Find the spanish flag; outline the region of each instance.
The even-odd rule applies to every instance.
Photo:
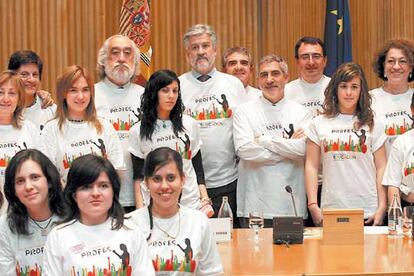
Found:
[[[326,3],[325,31],[324,42],[326,49],[328,63],[325,69],[325,75],[332,76],[338,66],[346,62],[352,61],[352,50],[351,27],[349,8],[348,0],[327,0]]]
[[[128,36],[139,47],[141,54],[141,72],[136,81],[138,84],[144,85],[151,75],[150,69],[152,50],[150,43],[150,0],[124,0],[120,12],[119,33]]]

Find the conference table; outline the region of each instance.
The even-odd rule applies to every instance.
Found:
[[[322,228],[305,228],[304,244],[276,245],[272,243],[272,229],[262,229],[260,233],[261,241],[257,244],[252,239],[253,235],[251,229],[234,229],[232,241],[218,243],[219,251],[224,269],[225,275],[400,275],[414,275],[414,264],[413,241],[406,236],[399,238],[390,238],[385,234],[364,232],[364,245],[322,245]]]

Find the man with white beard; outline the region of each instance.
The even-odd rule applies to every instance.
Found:
[[[114,35],[107,39],[104,43],[98,54],[97,66],[100,82],[95,84],[95,103],[98,115],[105,118],[111,122],[117,132],[122,144],[126,169],[120,176],[122,184],[119,199],[126,212],[134,211],[136,206],[142,207],[142,202],[136,202],[136,192],[140,193],[139,185],[139,181],[134,182],[131,156],[128,149],[129,128],[141,119],[140,98],[144,91],[144,88],[132,82],[135,76],[139,74],[139,67],[140,55],[139,50],[133,41],[127,37],[122,35]],[[137,184],[138,188],[134,189]]]

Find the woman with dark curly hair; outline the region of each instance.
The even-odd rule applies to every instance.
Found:
[[[314,223],[318,225],[322,222],[321,208],[364,208],[365,225],[381,225],[386,211],[386,192],[381,183],[383,174],[386,164],[386,159],[384,143],[386,139],[382,124],[374,118],[374,114],[370,107],[371,101],[365,75],[360,65],[353,63],[345,63],[340,66],[334,74],[325,92],[325,98],[323,106],[323,114],[314,118],[311,122],[306,133],[308,138],[306,151],[305,180],[308,199],[308,206]],[[323,180],[320,208],[318,207],[317,196],[317,177],[319,164],[322,158]]]
[[[412,128],[414,121],[410,116],[410,102],[414,90],[408,86],[414,79],[414,45],[412,41],[397,39],[386,42],[377,53],[373,65],[374,71],[380,79],[384,81],[382,86],[370,91],[372,98],[372,108],[375,113],[384,123],[384,129],[388,139],[386,146],[387,156],[390,153],[392,144],[395,138]]]
[[[48,237],[45,245],[44,262],[44,275],[155,275],[148,254],[148,249],[144,237],[139,229],[133,224],[124,219],[124,212],[119,200],[119,196],[121,184],[119,177],[113,165],[107,159],[91,154],[87,154],[74,160],[68,174],[67,184],[64,190],[64,199],[68,210],[63,222],[52,230]]]
[[[42,260],[43,254],[43,248],[46,241],[46,237],[54,225],[63,215],[64,208],[63,204],[62,187],[58,170],[44,154],[37,150],[30,149],[18,152],[10,161],[5,174],[5,196],[9,203],[7,215],[1,217],[0,222],[0,275],[36,275],[41,275],[43,264]]]
[[[142,195],[146,199],[144,203],[148,203],[149,198],[149,194],[145,187],[141,185],[143,178],[143,164],[147,154],[154,149],[161,147],[168,147],[175,150],[180,153],[184,161],[186,179],[181,198],[180,203],[188,207],[197,209],[202,206],[208,215],[212,215],[211,203],[208,197],[205,185],[204,174],[200,149],[201,143],[198,126],[193,118],[183,115],[184,107],[181,99],[180,84],[179,79],[175,73],[169,70],[160,70],[151,75],[141,99],[141,109],[143,114],[141,122],[133,126],[130,131],[129,150],[132,156],[134,173],[135,188],[137,207],[144,207]]]

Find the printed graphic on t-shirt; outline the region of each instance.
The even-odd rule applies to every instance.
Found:
[[[190,138],[185,132],[184,137],[180,136],[178,137],[182,142],[184,144],[184,148],[183,148],[176,143],[176,150],[181,156],[184,159],[190,160],[192,158],[191,143]]]
[[[43,271],[41,266],[37,264],[36,263],[34,267],[24,266],[26,267],[20,267],[19,261],[18,263],[17,261],[16,268],[16,276],[41,276]]]
[[[409,115],[407,111],[403,110],[401,111],[397,111],[389,112],[384,115],[385,119],[385,134],[388,136],[392,136],[399,135],[403,134],[412,128],[414,123],[414,118]]]
[[[115,106],[110,109],[111,118],[109,120],[110,122],[114,127],[116,131],[128,131],[131,127],[142,119],[142,112],[140,108],[138,107],[134,109],[133,107],[124,105],[122,106]]]
[[[366,133],[366,129],[361,129],[357,131],[350,129],[333,129],[331,133],[339,133],[344,134],[349,133],[348,138],[349,139],[343,140],[342,136],[335,139],[325,140],[322,141],[322,145],[325,153],[330,152],[340,151],[344,152],[359,152],[365,154],[367,151],[366,138],[367,140]]]
[[[74,160],[79,157],[88,154],[92,154],[100,156],[107,159],[107,153],[105,144],[103,139],[99,138],[95,141],[94,139],[90,139],[78,141],[74,141],[68,144],[66,148],[67,151],[64,153],[62,162],[64,169],[68,169],[71,165]]]
[[[98,248],[91,250],[86,251],[82,251],[80,254],[82,258],[96,258],[96,256],[102,255],[102,259],[103,258],[107,259],[107,267],[99,267],[99,265],[93,265],[92,271],[90,268],[82,268],[79,270],[74,266],[72,267],[71,276],[86,275],[84,276],[95,275],[109,275],[114,276],[119,275],[132,276],[132,268],[130,264],[130,254],[126,245],[122,243],[119,245],[119,249],[112,249],[111,246],[106,246],[102,248]],[[122,263],[119,263],[118,259],[120,259]]]
[[[229,103],[225,94],[221,94],[220,99],[214,95],[204,96],[195,100],[195,104],[202,104],[206,103],[205,107],[200,110],[195,110],[189,109],[186,111],[187,115],[192,116],[196,121],[211,120],[218,119],[231,118],[233,112],[230,107]]]
[[[18,151],[23,150],[28,148],[26,142],[21,142],[11,141],[9,142],[1,142],[0,145],[0,176],[4,176],[4,172],[8,164],[12,158]]]
[[[185,238],[183,246],[177,242],[176,247],[172,247],[171,252],[170,258],[166,259],[157,255],[152,261],[155,271],[172,271],[191,272],[195,272],[197,262],[193,258],[193,250],[191,246],[191,242],[189,238]],[[184,256],[181,254],[184,253]]]
[[[295,131],[294,125],[291,123],[288,124],[287,127],[282,126],[282,124],[278,123],[267,123],[265,126],[266,131],[268,135],[285,138],[286,139],[290,139],[293,135]],[[262,135],[265,135],[265,133],[262,133]]]

